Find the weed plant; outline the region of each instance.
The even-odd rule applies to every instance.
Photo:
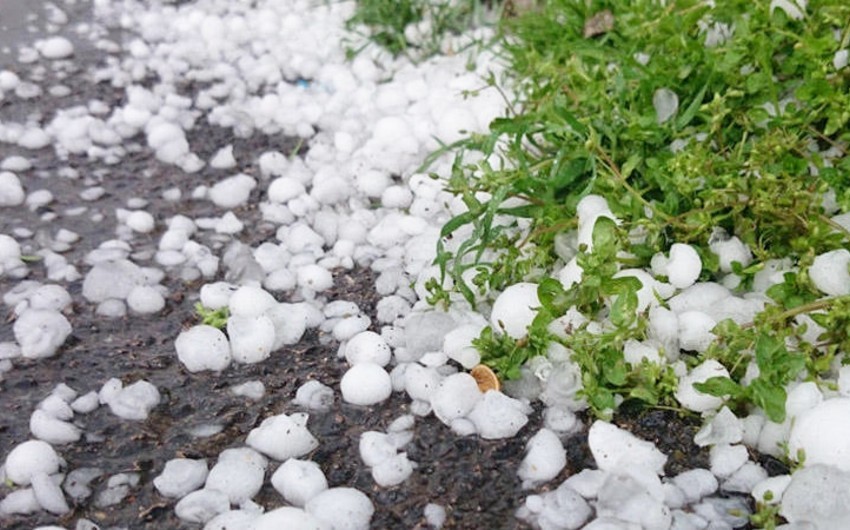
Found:
[[[426,58],[440,51],[445,35],[458,34],[481,23],[490,17],[493,5],[499,6],[499,2],[483,2],[479,0],[358,0],[355,13],[347,22],[347,29],[364,34],[371,41],[382,47],[395,56],[405,54],[413,58]],[[348,54],[355,55],[359,50],[351,49]]]
[[[538,281],[542,307],[526,338],[515,342],[488,329],[477,342],[485,361],[506,378],[519,376],[521,366],[555,339],[571,350],[583,373],[583,394],[596,414],[607,415],[624,399],[674,407],[675,377],[669,368],[646,363],[628,367],[623,358],[623,342],[646,337],[646,314],[636,313],[638,283],[613,278],[620,267],[649,267],[652,256],[677,242],[693,244],[703,259],[702,281],[721,280],[721,271],[708,243],[735,234],[755,255],[752,264],[732,264],[742,293],[750,287],[754,275],[773,260],[788,260],[794,270],[766,293],[775,301],[747,327],[724,321],[714,331],[718,339],[705,354],[685,356],[691,366],[713,357],[729,368],[733,378],[709,380],[701,390],[726,397],[733,407],[759,406],[773,422],[785,419],[785,385],[799,378],[819,379],[846,350],[850,309],[848,297],[822,298],[806,275],[815,255],[848,245],[848,231],[831,219],[834,214],[850,211],[850,158],[845,156],[850,134],[850,68],[841,65],[841,53],[850,43],[850,5],[839,0],[811,1],[802,19],[764,3],[730,0],[716,2],[624,0],[578,2],[554,0],[522,16],[503,20],[504,46],[517,79],[515,112],[492,123],[489,134],[474,136],[449,147],[458,153],[448,187],[463,199],[469,210],[444,225],[436,263],[471,304],[518,281]],[[588,194],[602,195],[622,224],[599,222],[594,231],[593,252],[577,250],[584,279],[568,290],[547,274],[565,261],[558,241],[576,227],[576,205]],[[592,320],[606,322],[602,333],[579,329],[560,339],[551,332],[551,322],[573,306]],[[803,339],[805,327],[793,323],[798,315],[807,314],[826,330],[813,344]],[[451,299],[438,280],[430,283],[434,301]],[[465,164],[467,151],[479,151],[485,163]],[[743,383],[749,364],[759,367],[759,376]],[[494,154],[503,162],[494,168]]]
[[[208,308],[199,302],[194,305],[196,316],[203,325],[208,325],[220,329],[225,329],[227,325],[227,321],[230,314],[227,306],[216,309]]]
[[[714,378],[699,387],[702,391],[725,397],[732,408],[760,407],[773,422],[785,420],[786,385],[801,378],[824,382],[850,345],[850,296],[822,297],[806,273],[817,254],[847,247],[850,234],[832,216],[850,210],[850,67],[846,66],[846,51],[850,45],[850,4],[842,0],[812,0],[801,13],[747,0],[550,0],[518,17],[503,17],[501,46],[516,78],[510,114],[491,123],[489,134],[473,135],[434,154],[456,153],[447,188],[461,198],[468,209],[443,225],[436,260],[444,277],[429,284],[433,303],[448,302],[459,296],[475,306],[516,281],[537,281],[541,308],[526,337],[517,341],[486,328],[476,343],[484,361],[505,378],[519,377],[523,364],[557,342],[567,348],[582,371],[582,394],[595,414],[608,417],[624,400],[677,408],[673,367],[647,362],[632,367],[624,361],[623,346],[628,339],[646,339],[648,315],[637,311],[638,279],[614,277],[622,267],[649,269],[651,257],[677,243],[691,244],[702,257],[701,281],[721,281],[723,274],[709,243],[735,235],[754,253],[752,264],[732,263],[739,293],[748,292],[758,271],[781,262],[790,272],[766,293],[773,302],[747,326],[723,321],[713,330],[717,338],[707,352],[682,356],[691,367],[713,357],[726,366],[732,378]],[[577,204],[590,193],[604,196],[620,224],[603,219],[594,226],[592,251],[576,249],[583,280],[567,289],[550,273],[569,259],[563,245],[576,226]],[[422,3],[411,2],[384,43],[395,54],[405,50],[404,27],[422,18]],[[572,307],[600,326],[553,333],[552,323]],[[388,26],[383,15],[370,18],[380,2],[361,1],[357,21],[375,28]],[[799,316],[806,315],[825,330],[812,340]],[[452,279],[452,292],[442,289],[447,277]]]

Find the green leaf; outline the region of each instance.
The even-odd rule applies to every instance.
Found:
[[[763,409],[770,420],[777,423],[781,423],[785,420],[786,414],[785,406],[787,395],[782,385],[773,385],[761,378],[757,378],[749,385],[748,390],[755,405]]]
[[[588,127],[580,122],[572,112],[561,106],[555,106],[553,109],[562,120],[568,124],[573,131],[582,137],[587,137],[589,132]]]
[[[628,179],[628,178],[637,167],[643,160],[643,156],[639,153],[632,153],[626,161],[621,168],[621,173],[624,179]]]
[[[643,286],[642,282],[637,278],[633,276],[623,276],[616,278],[610,278],[605,280],[603,284],[604,293],[608,295],[632,293],[637,293]]]
[[[593,252],[609,254],[616,251],[617,239],[617,228],[615,222],[610,218],[605,216],[601,216],[596,219],[593,229],[592,234]]]
[[[462,226],[470,223],[477,217],[478,213],[476,212],[467,211],[454,217],[448,221],[446,223],[442,228],[440,233],[440,237],[446,237]]]
[[[738,397],[743,393],[743,389],[738,383],[727,377],[712,377],[701,383],[694,383],[694,388],[700,392],[719,397],[729,396],[734,399]]]
[[[659,391],[655,386],[647,385],[643,385],[632,388],[628,395],[633,398],[638,399],[651,405],[657,404],[659,399]]]
[[[628,373],[624,363],[618,363],[607,368],[603,374],[606,381],[615,387],[620,387],[625,385]]]
[[[537,294],[542,306],[553,314],[561,314],[568,309],[572,299],[564,289],[560,281],[552,278],[544,278],[539,283],[537,289]]]
[[[568,188],[580,178],[587,170],[587,158],[578,158],[569,161],[565,164],[560,166],[559,170],[551,182],[552,187],[554,192],[560,191]]]
[[[614,393],[608,389],[603,387],[599,387],[591,392],[585,392],[584,394],[587,398],[589,403],[594,410],[598,412],[614,409],[616,404]]]
[[[638,303],[638,297],[634,291],[628,291],[621,294],[617,295],[611,309],[610,318],[613,324],[618,327],[624,327],[630,324],[636,319],[636,315]]]
[[[683,113],[678,116],[675,121],[675,128],[678,130],[683,128],[689,124],[701,107],[709,85],[707,81],[688,106]]]
[[[775,337],[762,333],[757,337],[755,345],[755,356],[757,364],[762,372],[774,370],[777,368],[777,364],[784,360],[788,355],[784,343]]]

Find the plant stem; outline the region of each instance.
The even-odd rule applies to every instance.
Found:
[[[668,222],[674,222],[673,218],[665,213],[660,211],[650,202],[643,198],[639,191],[632,187],[623,176],[615,162],[610,157],[604,149],[600,146],[596,144],[595,149],[596,154],[601,158],[604,164],[625,189],[630,193],[652,212],[654,216],[656,216]]]
[[[840,296],[826,298],[805,304],[796,307],[782,312],[772,317],[771,320],[778,321],[784,321],[799,315],[827,308],[836,303],[844,301],[850,301],[850,295],[842,295]],[[755,326],[755,322],[749,322],[741,326],[742,329],[747,329]]]

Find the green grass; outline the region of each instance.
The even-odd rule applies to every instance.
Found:
[[[732,379],[708,381],[701,390],[726,397],[730,406],[742,409],[757,406],[773,421],[783,421],[786,384],[803,378],[827,383],[831,366],[850,346],[850,297],[823,298],[808,279],[808,269],[817,254],[849,246],[850,234],[830,219],[833,213],[850,211],[850,126],[850,68],[835,69],[834,53],[850,46],[850,5],[842,0],[811,0],[804,18],[796,20],[765,2],[719,0],[712,6],[699,0],[552,0],[517,17],[502,17],[501,47],[513,70],[515,100],[508,116],[494,121],[488,134],[475,135],[440,150],[457,154],[447,188],[462,199],[468,210],[444,224],[435,262],[455,286],[448,293],[437,279],[429,283],[432,303],[448,303],[462,296],[473,306],[517,281],[536,281],[542,306],[526,338],[516,341],[486,329],[476,343],[484,361],[505,378],[518,377],[523,364],[556,341],[568,348],[582,372],[583,395],[596,415],[608,416],[624,401],[679,408],[673,396],[677,379],[670,366],[627,365],[622,354],[625,341],[646,338],[648,317],[636,311],[640,282],[613,278],[622,267],[648,268],[652,256],[678,242],[694,245],[704,262],[700,280],[717,281],[724,276],[708,243],[718,231],[741,238],[755,255],[752,264],[732,264],[743,294],[769,259],[790,259],[796,269],[766,293],[774,300],[750,325],[721,322],[714,331],[718,338],[704,354],[683,356],[691,367],[711,357],[726,365]],[[436,53],[442,35],[467,27],[480,2],[392,2],[361,0],[351,25],[369,28],[372,39],[394,53]],[[579,248],[577,258],[584,271],[582,283],[565,290],[550,274],[562,261],[557,252],[560,239],[576,228],[576,205],[588,194],[602,195],[622,224],[600,221],[595,228],[593,252]],[[572,306],[602,325],[602,333],[583,327],[560,339],[550,332],[549,324]],[[806,313],[827,330],[813,344],[793,318]],[[405,37],[405,29],[429,17],[433,20],[431,37],[414,44]],[[501,155],[502,165],[463,163],[467,151]],[[666,120],[658,114],[657,100],[674,93],[679,105]],[[608,11],[614,25],[586,31]],[[744,383],[748,364],[759,367],[759,376]],[[453,13],[441,19],[432,14],[442,9]]]
[[[449,1],[427,0],[359,0],[354,14],[347,22],[348,29],[359,32],[367,36],[369,40],[382,47],[395,56],[402,54],[417,58],[425,58],[439,52],[445,35],[459,34],[494,17],[491,4],[500,5],[500,2],[483,2],[479,0],[455,0]],[[360,50],[349,50],[350,56],[355,54]],[[421,31],[416,31],[420,24],[424,25]],[[410,38],[411,34],[418,35]]]
[[[645,338],[646,314],[634,314],[635,286],[612,281],[621,266],[648,268],[650,258],[676,242],[693,244],[703,258],[702,280],[717,280],[722,276],[707,243],[718,228],[743,240],[755,255],[753,265],[735,267],[744,288],[769,259],[790,258],[799,270],[767,293],[776,301],[749,326],[719,325],[717,341],[706,354],[686,358],[691,365],[715,357],[733,372],[731,386],[713,382],[705,389],[730,397],[731,405],[759,405],[776,422],[784,418],[784,386],[798,377],[818,378],[837,354],[846,351],[850,305],[846,296],[822,301],[805,273],[817,254],[848,246],[848,232],[833,222],[823,205],[832,194],[840,212],[850,211],[850,159],[845,154],[850,137],[850,68],[835,70],[832,57],[850,41],[850,5],[840,0],[811,1],[804,20],[793,20],[766,2],[718,1],[715,8],[695,0],[660,2],[646,0],[578,1],[553,0],[541,10],[504,20],[505,48],[517,80],[519,110],[492,123],[489,134],[474,136],[451,147],[459,152],[448,186],[466,203],[469,211],[448,221],[441,233],[447,239],[463,228],[470,235],[450,247],[441,241],[436,259],[444,275],[452,277],[456,290],[472,304],[517,281],[539,281],[543,307],[526,340],[516,344],[488,332],[478,340],[486,361],[505,377],[517,376],[520,364],[544,351],[547,341],[557,340],[546,331],[547,323],[574,305],[591,319],[611,318],[609,330],[599,336],[580,330],[561,342],[573,351],[584,375],[584,394],[595,411],[606,416],[620,399],[636,399],[654,405],[674,405],[672,375],[657,366],[626,366],[621,346],[628,338]],[[598,227],[601,240],[592,253],[578,252],[585,272],[583,283],[568,290],[546,275],[558,261],[556,239],[576,227],[576,204],[589,193],[603,195],[623,225]],[[803,312],[810,313],[828,328],[816,345],[801,340],[802,329],[791,325],[792,318]],[[613,29],[589,38],[584,36],[585,23],[607,8],[614,15]],[[668,120],[660,121],[653,100],[663,91],[672,91],[678,97],[678,109]],[[502,154],[504,167],[462,164],[464,150]],[[740,384],[750,359],[764,370],[753,385]],[[527,219],[530,229],[493,221],[502,214]],[[435,280],[431,285],[434,302],[452,299]],[[710,28],[720,28],[724,39],[705,45]],[[778,339],[796,341],[791,352]]]

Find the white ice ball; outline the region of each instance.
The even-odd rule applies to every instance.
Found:
[[[615,471],[624,466],[650,470],[662,476],[667,457],[651,442],[640,439],[631,433],[612,424],[598,419],[591,427],[588,434],[588,445],[599,469],[605,471]]]
[[[64,515],[71,511],[59,483],[55,479],[58,477],[51,477],[44,473],[38,473],[32,477],[32,490],[41,508],[55,515]]]
[[[166,462],[162,472],[153,481],[154,486],[161,495],[172,498],[181,498],[202,486],[205,482],[208,472],[206,460],[197,460],[185,458],[176,458]]]
[[[809,528],[819,530],[833,530],[850,528],[850,473],[829,465],[817,464],[805,467],[793,473],[790,482],[783,492],[780,513],[789,523],[783,528]]]
[[[81,429],[69,422],[57,418],[43,410],[36,409],[31,416],[29,424],[30,430],[35,437],[52,444],[62,444],[75,442],[80,439],[82,433]]]
[[[120,380],[113,378],[106,382],[99,393],[101,401],[109,406],[112,413],[123,419],[141,421],[146,419],[150,411],[159,404],[161,397],[156,387],[147,381],[141,380],[124,387]]]
[[[684,350],[700,352],[704,352],[716,338],[711,330],[718,324],[712,317],[701,311],[687,311],[678,315],[678,336],[680,347]]]
[[[267,512],[259,517],[249,526],[249,530],[276,530],[287,529],[310,530],[328,530],[328,526],[323,522],[314,516],[301,509],[293,507],[282,507]]]
[[[389,346],[383,338],[377,333],[370,331],[363,331],[354,336],[346,343],[345,350],[345,357],[349,364],[353,365],[365,362],[370,362],[381,366],[385,366],[389,363],[392,354]]]
[[[693,503],[717,491],[718,485],[717,479],[708,469],[697,468],[681,473],[672,479],[672,483],[680,489],[684,494],[687,503]]]
[[[669,259],[666,264],[666,275],[670,284],[677,288],[682,289],[686,288],[694,284],[700,275],[702,268],[702,264],[700,256],[692,246],[679,243],[672,244],[669,254]]]
[[[293,399],[293,403],[309,410],[326,411],[330,408],[334,401],[334,393],[332,389],[318,381],[314,380],[309,380],[303,384],[297,389],[295,398]]]
[[[800,450],[805,451],[805,465],[825,464],[834,466],[845,471],[850,471],[850,398],[834,398],[825,401],[819,405],[797,417],[791,430],[789,442],[789,455],[795,460]]]
[[[13,206],[17,206],[23,204],[25,197],[25,192],[17,175],[11,172],[4,171],[0,173],[0,207]]]
[[[752,254],[749,248],[735,235],[730,238],[716,241],[709,243],[709,248],[718,258],[720,269],[723,272],[728,273],[732,271],[732,262],[738,262],[744,267],[748,266],[752,259]]]
[[[239,505],[253,498],[260,490],[264,481],[265,465],[256,465],[252,457],[232,457],[219,460],[208,473],[205,483],[205,489],[219,491],[227,495],[231,504]],[[243,447],[241,451],[247,451]]]
[[[254,317],[235,315],[231,315],[227,322],[227,333],[230,339],[232,359],[239,363],[251,364],[263,361],[270,356],[275,340],[275,328],[271,319],[263,315]]]
[[[557,434],[550,430],[543,428],[526,443],[526,454],[518,469],[518,476],[523,482],[523,488],[530,488],[554,479],[566,465],[566,452]]]
[[[729,378],[729,372],[724,366],[715,360],[709,359],[697,366],[688,374],[681,377],[675,394],[676,398],[682,406],[690,410],[700,413],[720,408],[723,403],[723,398],[701,392],[694,388],[694,384],[703,383],[710,378],[717,377]]]
[[[306,426],[308,415],[300,413],[290,415],[282,414],[267,418],[257,427],[250,431],[246,440],[246,444],[260,452],[270,457],[281,461],[302,456],[310,452],[318,446],[318,441],[309,431]]]
[[[401,484],[412,474],[414,465],[407,457],[406,453],[399,453],[374,466],[371,471],[373,479],[378,486],[388,488]]]
[[[275,471],[271,478],[271,482],[274,488],[283,496],[286,501],[295,506],[302,507],[315,496],[328,488],[327,480],[319,465],[314,462],[306,460],[288,459]]]
[[[719,284],[712,282],[703,282],[694,284],[668,300],[669,309],[678,315],[688,311],[694,310],[706,312],[731,295],[730,290]]]
[[[663,283],[658,281],[645,271],[641,269],[625,269],[615,273],[614,278],[631,277],[635,278],[642,284],[636,293],[638,300],[637,312],[642,312],[651,306],[658,306],[658,297],[667,298],[673,294],[673,289],[669,284]],[[612,298],[612,303],[614,303],[619,295]]]
[[[225,512],[230,509],[230,502],[228,497],[225,493],[218,491],[204,488],[190,493],[184,497],[175,505],[174,510],[177,517],[183,520],[194,523],[205,523],[217,515]]]
[[[64,37],[58,36],[54,36],[49,38],[37,41],[35,47],[42,56],[47,59],[64,59],[74,54],[74,47],[70,40]]]
[[[152,232],[155,227],[155,219],[148,211],[136,210],[128,214],[124,223],[135,232],[145,234]]]
[[[233,154],[233,145],[231,144],[219,149],[210,161],[210,167],[217,169],[228,169],[236,166],[237,163]]]
[[[261,512],[252,510],[251,503],[247,503],[246,509],[240,509],[230,510],[220,513],[211,519],[207,521],[203,528],[205,530],[248,530],[252,528],[252,524],[263,514]]]
[[[430,402],[436,416],[448,426],[452,420],[466,416],[482,397],[476,381],[470,374],[463,372],[449,375],[441,381],[431,397]]]
[[[522,282],[513,285],[504,290],[498,297],[494,303],[490,319],[493,329],[498,333],[504,332],[512,338],[519,339],[527,335],[527,329],[537,315],[537,309],[541,306],[537,293],[537,284]]]
[[[37,309],[46,309],[58,311],[62,311],[71,305],[72,300],[70,295],[66,289],[58,285],[43,285],[34,290],[29,296],[30,307]]]
[[[456,328],[445,335],[443,343],[443,350],[448,357],[459,363],[466,369],[470,369],[480,363],[480,354],[477,349],[473,346],[473,341],[479,337],[482,329],[481,325],[467,324]]]
[[[267,192],[269,200],[276,203],[285,203],[289,201],[305,194],[306,190],[303,184],[297,179],[290,177],[280,177],[271,182]]]
[[[6,457],[5,466],[6,477],[17,485],[29,485],[34,475],[41,473],[50,475],[58,471],[62,461],[50,444],[40,440],[29,440],[14,447]]]
[[[127,304],[131,310],[138,314],[155,314],[162,310],[165,306],[165,299],[158,289],[152,286],[140,285],[133,288],[128,295],[127,300]]]
[[[817,289],[830,296],[840,296],[850,294],[850,252],[846,249],[837,249],[816,256],[809,270],[809,276]]]
[[[209,193],[210,200],[217,206],[221,208],[231,209],[247,203],[251,192],[257,185],[256,180],[249,176],[244,174],[237,174],[220,181],[210,188]]]
[[[202,285],[200,292],[200,303],[205,307],[209,309],[216,310],[224,307],[228,307],[230,298],[233,293],[237,288],[235,285],[221,281]]]
[[[303,311],[297,306],[293,304],[282,303],[276,305],[265,311],[264,315],[270,319],[274,327],[275,334],[275,338],[272,349],[277,350],[286,345],[291,345],[299,342],[306,329],[306,320]]]
[[[214,305],[218,305],[219,299],[227,297],[227,304],[231,315],[250,316],[258,316],[264,313],[278,304],[277,300],[270,293],[259,287],[251,285],[241,286],[227,296],[227,294],[228,290],[227,284],[210,284],[223,292],[216,299]],[[213,293],[209,290],[208,294],[212,297]],[[206,307],[215,308],[212,304]]]
[[[297,282],[300,287],[308,289],[317,292],[325,291],[333,286],[333,278],[331,272],[324,268],[318,265],[311,264],[299,268],[297,272]]]
[[[377,364],[369,362],[362,362],[351,367],[343,376],[340,385],[343,399],[347,402],[357,405],[372,405],[388,399],[392,392],[391,378],[384,368]]]
[[[220,371],[225,369],[231,362],[230,346],[227,337],[220,329],[207,325],[196,325],[189,329],[182,331],[175,341],[175,349],[179,359],[190,372],[197,372],[205,370]]]
[[[432,396],[439,386],[442,377],[436,368],[431,368],[423,366],[417,363],[409,363],[404,373],[404,388],[408,394],[412,399],[430,402]]]
[[[467,417],[474,425],[479,435],[485,439],[497,439],[513,437],[528,421],[527,413],[531,410],[518,400],[507,396],[499,391],[490,390],[484,393],[482,399],[478,400],[473,408],[469,413]]]
[[[364,464],[370,467],[374,467],[391,458],[397,454],[397,448],[388,434],[375,431],[367,431],[361,434],[358,447],[360,456]]]
[[[20,346],[22,356],[27,358],[36,359],[44,358],[53,356],[71,333],[72,328],[66,317],[57,311],[44,309],[28,309],[20,315],[13,326],[13,331],[16,340]]]
[[[311,514],[330,528],[341,530],[368,530],[374,511],[374,507],[370,499],[363,493],[357,489],[345,487],[335,487],[323,491],[308,501],[305,508],[307,512]]]

